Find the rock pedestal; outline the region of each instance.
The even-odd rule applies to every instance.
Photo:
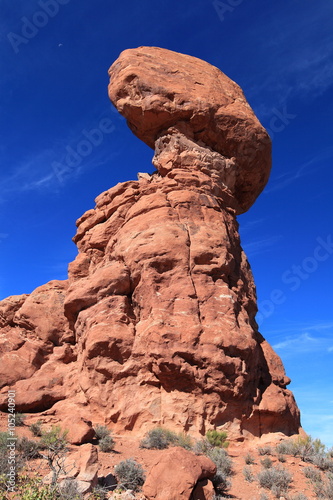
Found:
[[[216,68],[195,58],[152,47],[142,47],[124,51],[110,69],[110,97],[136,134],[155,150],[153,162],[157,171],[151,175],[140,175],[138,180],[119,184],[97,197],[95,209],[87,211],[77,222],[78,229],[74,239],[80,253],[69,266],[69,278],[65,285],[63,310],[68,322],[65,328],[63,314],[58,311],[55,323],[61,325],[63,336],[54,328],[40,329],[28,319],[42,317],[25,306],[32,296],[9,300],[2,324],[9,358],[14,355],[10,342],[14,338],[19,351],[32,340],[28,338],[31,325],[42,354],[38,365],[27,373],[28,378],[16,373],[6,374],[7,386],[15,383],[23,409],[46,410],[60,416],[71,402],[90,420],[106,421],[117,432],[132,431],[140,434],[158,425],[199,435],[212,428],[228,430],[230,438],[245,438],[270,432],[297,433],[300,427],[299,412],[292,394],[286,387],[290,381],[285,375],[282,362],[258,331],[255,316],[257,311],[255,287],[249,264],[240,244],[236,215],[248,209],[263,189],[270,172],[270,140],[246,101],[240,88]],[[57,365],[61,378],[61,388],[40,386],[48,366],[51,371]],[[30,385],[37,387],[27,403],[23,389]],[[50,345],[54,336],[60,347]]]

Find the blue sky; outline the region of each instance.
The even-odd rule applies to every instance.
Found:
[[[110,2],[105,0],[2,0],[0,26],[0,110],[0,250],[1,254],[0,297],[29,292],[50,279],[66,279],[68,263],[76,257],[76,246],[70,241],[75,232],[75,220],[85,211],[93,207],[96,195],[119,182],[135,178],[138,171],[152,171],[152,151],[131,134],[123,119],[114,111],[107,97],[108,68],[123,49],[145,45],[160,46],[199,57],[217,66],[242,87],[248,100],[261,121],[269,130],[273,140],[273,168],[269,184],[249,212],[239,217],[242,242],[251,264],[257,285],[260,330],[282,358],[301,412],[304,430],[333,446],[333,335],[332,292],[333,265],[332,192],[333,16],[333,3],[326,0],[281,0],[275,3],[264,0],[188,0]]]

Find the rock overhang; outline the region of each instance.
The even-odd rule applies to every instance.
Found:
[[[181,127],[187,136],[194,141],[234,161],[236,180],[231,190],[237,201],[237,213],[243,213],[250,208],[267,183],[271,167],[271,142],[268,134],[255,115],[239,86],[217,68],[206,62],[195,57],[156,47],[141,47],[123,51],[109,70],[110,79],[109,90],[110,99],[118,110],[127,120],[129,126],[133,133],[154,150],[157,140],[173,127]]]

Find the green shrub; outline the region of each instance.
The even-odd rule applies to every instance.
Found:
[[[100,439],[98,444],[101,451],[104,452],[109,452],[113,450],[115,445],[115,442],[111,435],[106,435]]]
[[[244,477],[247,482],[253,482],[254,480],[255,479],[250,467],[244,467],[243,469],[243,473]]]
[[[58,500],[59,496],[58,496],[56,491],[47,485],[43,485],[41,479],[25,477],[21,479],[19,484],[20,500]]]
[[[133,459],[127,459],[120,462],[115,468],[115,473],[118,480],[119,486],[123,489],[130,489],[136,491],[143,485],[145,480],[145,476],[144,471],[141,465]]]
[[[158,427],[151,430],[147,433],[145,437],[140,443],[140,448],[153,449],[164,449],[168,448],[172,444],[177,443],[178,439],[176,434],[166,429]]]
[[[43,424],[42,420],[38,420],[38,421],[30,425],[29,429],[30,429],[33,435],[37,437],[41,437],[42,433],[42,424]]]
[[[261,487],[271,490],[277,497],[282,495],[286,493],[292,481],[292,477],[290,473],[286,469],[280,468],[270,467],[272,468],[262,470],[258,475],[259,483]]]
[[[52,426],[52,428],[48,430],[42,432],[40,443],[41,449],[45,449],[49,450],[53,452],[57,452],[64,451],[67,447],[67,437],[68,431],[62,431],[60,426]]]
[[[212,430],[208,430],[206,434],[206,438],[211,445],[217,447],[227,447],[229,443],[226,441],[227,437],[227,433],[223,431]]]
[[[250,453],[247,453],[244,458],[245,462],[247,465],[251,465],[255,463],[255,460],[253,456],[252,457]]]

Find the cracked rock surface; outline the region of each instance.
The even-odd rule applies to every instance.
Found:
[[[1,364],[3,386],[0,403],[3,410],[8,386],[16,388],[19,408],[44,412],[45,416],[60,419],[75,407],[76,415],[112,425],[115,432],[131,431],[141,434],[158,425],[199,435],[212,428],[226,429],[230,439],[243,439],[271,432],[297,433],[300,427],[299,412],[291,392],[286,388],[289,382],[280,359],[258,331],[255,316],[257,311],[255,287],[249,264],[240,244],[236,215],[251,204],[264,186],[262,178],[268,178],[270,162],[260,148],[260,137],[267,137],[238,87],[217,69],[202,61],[193,69],[193,58],[160,49],[147,47],[125,51],[111,68],[110,93],[138,136],[155,147],[153,162],[157,170],[153,175],[139,174],[139,180],[122,183],[97,196],[95,208],[85,213],[77,222],[77,232],[74,239],[79,251],[77,258],[69,266],[69,280],[45,285],[43,301],[32,301],[34,295],[10,298],[0,303],[0,317],[3,359],[16,355],[23,351],[22,359],[37,359],[35,352],[39,345],[40,355],[31,368],[18,373],[11,369],[11,361]],[[183,118],[189,109],[194,117],[192,89],[188,90],[186,113],[175,88],[181,71],[195,72],[198,68],[206,70],[197,91],[202,107],[209,97],[209,110],[203,114],[207,133],[198,134],[190,120]],[[226,100],[230,115],[242,122],[245,132],[238,135],[239,145],[217,147],[208,133],[216,117],[211,110],[213,100],[222,117],[221,102]],[[147,59],[153,75],[162,67],[159,95],[147,82],[150,77]],[[249,158],[250,167],[239,152],[250,137],[254,137],[251,149],[259,147]],[[231,118],[221,119],[213,135],[217,142],[225,128],[225,140]],[[219,78],[221,95],[211,96],[204,83]],[[169,108],[162,103],[168,89],[174,90],[173,105]],[[163,72],[166,65],[175,68],[170,83]],[[43,313],[52,301],[57,308],[46,319]],[[145,74],[144,84],[134,72],[133,66]],[[146,102],[143,115],[139,120],[138,108],[143,109],[142,99]],[[163,54],[163,65],[156,55],[161,50]],[[232,116],[232,103],[237,103],[237,110]],[[185,65],[175,65],[178,56]],[[248,190],[244,187],[249,177],[251,181]],[[29,387],[31,393],[28,397],[24,392]]]

